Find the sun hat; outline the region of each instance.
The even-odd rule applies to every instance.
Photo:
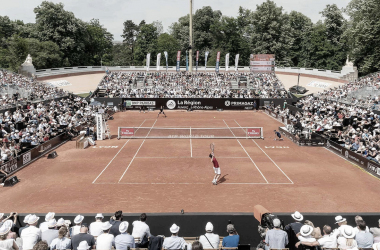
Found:
[[[81,242],[80,242],[78,247],[76,248],[79,250],[88,250],[90,247],[87,242],[88,241],[83,241]]]
[[[4,215],[4,213],[0,213],[0,217],[1,219]]]
[[[28,223],[29,217],[30,219],[31,214],[27,214],[29,215],[26,215],[23,221],[24,223]],[[1,218],[1,213],[0,216]]]
[[[52,219],[54,218],[55,214],[54,212],[48,212],[50,213],[46,214],[45,219],[46,222],[48,222]]]
[[[181,227],[179,227],[175,224],[173,224],[170,228],[170,232],[174,234],[177,233],[178,233],[178,232],[180,228]]]
[[[355,233],[353,229],[353,227],[349,226],[345,226],[341,232],[343,236],[343,237],[348,238],[353,238],[355,237]]]
[[[296,213],[291,214],[292,218],[297,221],[302,221],[303,220],[303,216],[300,212],[296,211],[294,212]]]
[[[277,218],[273,220],[273,226],[275,227],[279,227],[281,225],[281,221]]]
[[[65,220],[62,218],[60,218],[57,222],[57,226],[63,226],[65,224]]]
[[[213,224],[210,222],[209,221],[206,225],[205,230],[208,231],[213,231]]]
[[[105,217],[101,214],[103,213],[99,213],[94,217],[97,218],[103,218]]]
[[[335,224],[336,224],[346,221],[346,219],[339,215],[335,217],[335,222],[336,220]]]
[[[5,235],[9,232],[11,228],[6,226],[7,225],[2,225],[0,228],[0,235]]]
[[[105,221],[107,222],[102,223],[101,229],[104,231],[109,229],[113,226],[108,222],[110,221]]]
[[[79,215],[77,215],[74,220],[75,225],[76,224],[79,224],[83,221],[84,217],[85,216]]]
[[[39,217],[38,217],[34,214],[30,216],[28,220],[28,224],[33,224],[39,220],[41,218]]]
[[[380,243],[376,243],[372,245],[374,246],[372,248],[375,250],[380,250]]]
[[[309,225],[303,225],[300,230],[300,234],[305,237],[309,236],[313,231],[313,227],[312,227]]]
[[[48,228],[53,228],[57,225],[57,221],[54,219],[52,219],[48,221]]]
[[[119,228],[120,233],[123,233],[127,231],[129,224],[127,221],[124,221],[120,223]]]

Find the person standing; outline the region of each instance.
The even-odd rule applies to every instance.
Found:
[[[166,117],[165,118],[167,117],[165,113],[164,114],[164,109],[162,105],[160,108],[160,112],[158,114],[157,119],[161,113],[162,114]]]
[[[269,249],[276,248],[280,249],[284,249],[285,247],[289,242],[287,233],[280,228],[281,224],[280,220],[276,218],[276,219],[273,220],[273,224],[274,228],[266,232],[265,242],[267,247],[265,248]]]
[[[220,178],[221,174],[221,170],[217,160],[212,152],[211,154],[210,152],[209,156],[211,159],[212,164],[213,162],[213,167],[215,175],[212,182],[214,184],[212,185],[217,185],[218,179]]]

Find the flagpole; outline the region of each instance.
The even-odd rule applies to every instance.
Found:
[[[193,0],[190,0],[190,17],[189,34],[189,67],[189,72],[193,73],[192,72],[192,68],[193,64],[192,65],[193,59],[193,54],[192,50],[193,44],[193,19],[193,9],[192,11]]]

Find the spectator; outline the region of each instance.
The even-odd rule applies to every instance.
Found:
[[[55,215],[55,213],[53,212],[48,212],[50,213],[46,214],[45,218],[45,222],[42,222],[39,227],[42,233],[43,232],[48,230],[48,225],[50,220],[54,219]]]
[[[87,244],[89,243],[86,241],[81,241],[83,242],[79,242],[81,243],[79,244],[77,249],[80,250],[87,250],[91,248],[91,246]]]
[[[60,218],[57,222],[57,227],[58,231],[61,227],[66,227],[65,222],[66,221],[62,218]]]
[[[307,220],[305,220],[304,224],[307,225],[311,226],[313,229],[313,231],[311,235],[313,238],[318,239],[322,237],[321,231],[319,227],[315,227],[313,223],[311,221]]]
[[[102,232],[102,228],[101,230],[102,224],[102,219],[105,217],[100,213],[98,213],[95,217],[96,221],[90,224],[89,231],[89,233],[95,237],[95,238],[99,236]]]
[[[48,244],[44,241],[41,241],[37,242],[33,248],[33,250],[48,250],[49,248]]]
[[[366,228],[366,223],[362,220],[358,220],[357,223],[359,228],[359,232],[355,234],[355,238],[356,241],[359,248],[371,248],[374,242],[374,240],[373,235],[369,232],[366,231],[367,227]],[[355,232],[355,230],[353,228],[354,234]]]
[[[97,249],[106,250],[111,250],[112,247],[114,243],[114,235],[109,233],[112,226],[108,221],[107,221],[103,223],[102,227],[103,233],[97,237],[96,246]]]
[[[208,222],[205,228],[206,232],[205,234],[200,236],[199,239],[199,241],[202,245],[204,249],[218,249],[219,245],[219,240],[220,242],[219,236],[218,234],[214,234],[213,231],[213,224],[210,222]]]
[[[337,248],[337,238],[333,235],[331,234],[332,230],[330,226],[326,225],[323,228],[323,233],[324,233],[323,237],[317,240],[312,242],[308,241],[300,241],[297,246],[298,248],[299,244],[300,244],[313,247],[314,246],[319,246],[326,249],[333,248]]]
[[[342,236],[338,237],[337,244],[338,242],[338,248],[345,250],[346,249],[356,249],[358,246],[356,240],[353,238],[355,238],[355,234],[353,228],[353,227],[347,225],[340,229],[340,231]]]
[[[336,220],[335,225],[336,223],[339,227],[333,231],[333,233],[335,236],[336,237],[342,236],[342,232],[344,229],[344,228],[348,226],[347,223],[346,218],[343,218],[343,217],[339,215],[335,217],[335,222]]]
[[[0,249],[5,250],[13,250],[11,249],[19,250],[19,248],[16,243],[14,239],[7,239],[8,233],[10,232],[10,228],[4,225],[0,227]]]
[[[287,233],[280,228],[281,224],[280,220],[276,218],[276,219],[273,220],[273,224],[274,228],[266,232],[265,241],[266,245],[266,249],[279,248],[285,248],[285,247],[289,242]]]
[[[359,224],[360,224],[364,221],[362,217],[358,215],[356,216],[355,217],[356,228],[355,226],[354,229],[355,235],[357,235],[357,233],[358,233],[360,229],[359,228]],[[368,226],[366,226],[365,232],[370,232]]]
[[[300,242],[297,243],[296,246],[302,241],[307,242],[315,242],[316,240],[315,238],[310,235],[313,233],[314,228],[312,226],[308,225],[303,225],[300,230],[300,233],[297,234],[297,236]]]
[[[120,223],[119,229],[120,233],[122,233],[115,237],[115,248],[118,250],[127,250],[129,246],[129,248],[135,248],[135,242],[134,237],[127,232],[127,231],[129,224],[128,222],[124,221]]]
[[[186,244],[185,240],[181,237],[178,237],[178,234],[180,227],[179,227],[175,224],[173,224],[170,228],[170,232],[172,233],[171,237],[166,237],[164,240],[163,245],[163,249],[173,250],[180,249],[184,249]]]
[[[72,249],[74,250],[78,250],[77,249],[79,245],[82,241],[86,241],[89,246],[91,246],[92,249],[95,249],[95,239],[93,235],[88,234],[88,228],[86,223],[81,224],[80,233],[76,235],[71,238],[72,245]]]
[[[19,236],[21,236],[22,230],[28,227],[29,226],[28,221],[31,215],[32,214],[29,214],[25,216],[23,221],[25,224],[25,226],[20,228],[19,231]]]
[[[233,224],[228,224],[227,227],[227,231],[229,235],[228,236],[223,238],[222,245],[224,247],[238,247],[240,239],[240,237],[237,232]]]
[[[292,214],[291,215],[293,219],[295,221],[285,226],[284,230],[288,235],[288,240],[289,242],[288,247],[290,250],[294,250],[295,249],[295,245],[298,241],[298,237],[296,236],[300,231],[300,230],[303,225],[301,222],[303,221],[303,216],[300,212],[296,211]]]
[[[55,219],[51,219],[48,223],[48,230],[42,232],[41,235],[41,240],[42,240],[46,241],[49,246],[53,240],[58,237],[58,230],[56,228],[57,223]]]
[[[198,241],[194,241],[192,245],[192,250],[203,250],[203,248],[202,243],[201,243]]]
[[[119,227],[123,219],[123,216],[122,211],[117,211],[116,213],[115,211],[114,217],[110,219],[110,222],[112,226],[110,232],[115,237],[120,234]]]
[[[71,227],[71,232],[70,230],[71,237],[72,237],[80,233],[81,227],[82,222],[84,218],[85,217],[81,215],[77,215],[74,219],[75,226]],[[86,227],[87,229],[87,226]],[[79,242],[78,243],[79,245]]]
[[[380,218],[378,221],[379,227],[376,227],[370,228],[370,232],[373,234],[374,238],[374,243],[380,243]]]
[[[50,245],[50,249],[52,250],[56,249],[57,250],[64,250],[71,249],[72,245],[71,244],[71,239],[67,237],[66,236],[68,232],[67,228],[64,226],[63,226],[59,229],[58,233],[58,237],[53,240]],[[78,235],[74,236],[77,237]]]
[[[41,219],[35,215],[31,215],[29,218],[28,222],[29,226],[23,230],[22,231],[21,238],[23,242],[23,246],[22,249],[25,250],[29,250],[33,249],[34,245],[41,239],[41,230],[35,226],[38,224],[38,220]]]
[[[135,221],[131,224],[133,225],[132,236],[135,238],[139,238],[140,240],[140,244],[139,242],[138,247],[142,247],[146,245],[147,245],[148,239],[151,235],[149,226],[146,223],[146,221],[147,217],[145,213],[142,213],[140,216],[140,221]]]

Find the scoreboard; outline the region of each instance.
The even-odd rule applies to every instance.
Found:
[[[275,55],[273,54],[257,54],[255,55],[251,54],[250,57],[250,70],[254,72],[274,72],[275,70]]]

